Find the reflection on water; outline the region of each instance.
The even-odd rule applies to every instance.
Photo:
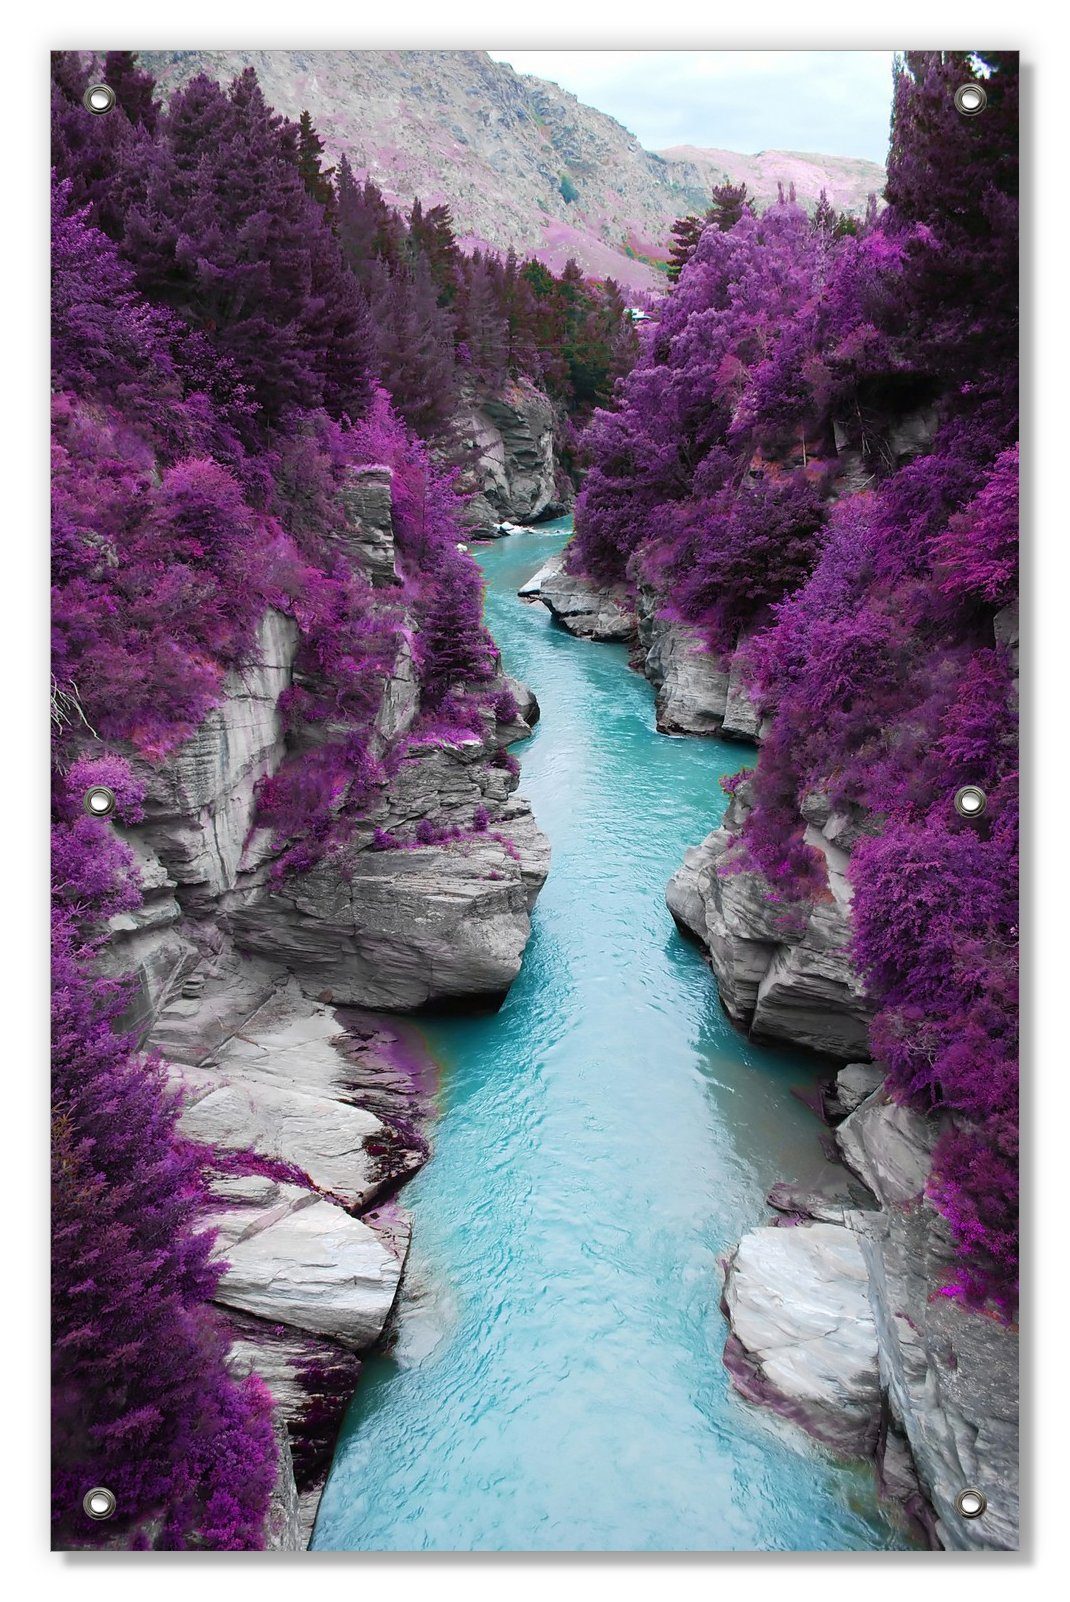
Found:
[[[815,1121],[789,1092],[817,1074],[808,1059],[752,1045],[727,1023],[699,952],[676,932],[663,903],[664,884],[687,846],[711,828],[725,801],[716,780],[748,759],[745,747],[656,735],[650,686],[627,668],[626,649],[575,641],[514,592],[567,537],[564,523],[486,548],[487,616],[510,672],[533,685],[544,713],[532,740],[521,747],[522,785],[553,848],[552,871],[538,903],[522,973],[498,1014],[429,1021],[423,1032],[443,1068],[434,1158],[404,1193],[416,1226],[397,1356],[369,1361],[347,1420],[317,1524],[315,1547],[378,1550],[598,1550],[865,1549],[906,1544],[877,1508],[869,1472],[837,1465],[789,1426],[738,1401],[722,1368],[719,1255],[763,1214],[763,1195],[775,1178],[816,1178],[823,1166]]]

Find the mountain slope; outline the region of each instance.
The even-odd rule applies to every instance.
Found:
[[[794,181],[799,201],[812,205],[824,187],[833,207],[856,214],[864,212],[869,193],[881,194],[885,178],[884,168],[866,159],[777,150],[762,151],[752,155],[725,150],[682,145],[657,152],[673,169],[685,166],[695,170],[703,193],[727,178],[734,182],[745,181],[751,194],[765,205],[777,199],[778,182],[786,189]]]
[[[221,82],[253,65],[269,102],[292,119],[308,108],[332,156],[345,152],[356,170],[368,173],[390,199],[407,206],[417,194],[426,203],[449,202],[464,243],[534,253],[558,269],[573,254],[587,273],[641,288],[661,278],[646,260],[664,258],[669,227],[676,216],[705,206],[711,180],[743,176],[761,198],[775,197],[777,177],[795,181],[800,201],[813,203],[823,185],[836,205],[862,210],[867,193],[883,184],[883,170],[873,163],[769,151],[757,157],[683,147],[659,154],[645,150],[624,126],[550,82],[523,76],[480,51],[146,51],[139,54],[167,92],[201,71]]]

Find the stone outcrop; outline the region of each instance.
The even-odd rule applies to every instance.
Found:
[[[883,1083],[883,1071],[878,1063],[850,1063],[838,1071],[835,1082],[835,1099],[841,1117],[851,1113]]]
[[[275,890],[267,890],[231,916],[236,936],[244,950],[274,953],[316,986],[330,989],[338,1002],[386,1009],[410,1009],[446,997],[503,995],[517,975],[530,928],[528,886],[516,836],[486,837],[414,850],[348,851]],[[544,876],[544,858],[531,833],[530,879]]]
[[[329,989],[337,1002],[388,1009],[411,1009],[431,1001],[464,996],[502,996],[515,979],[530,930],[530,909],[549,868],[549,848],[526,803],[512,796],[516,780],[510,768],[496,763],[497,741],[490,730],[485,737],[411,745],[393,780],[352,840],[303,873],[275,882],[269,857],[260,856],[264,841],[254,839],[228,908],[229,924],[241,949],[287,963],[313,991]],[[418,829],[426,818],[462,837],[421,844]],[[386,850],[375,844],[385,838],[400,844]]]
[[[712,735],[754,743],[762,737],[761,721],[746,684],[743,666],[745,639],[723,660],[713,654],[694,627],[664,615],[662,599],[652,587],[641,583],[635,592],[625,583],[604,583],[567,571],[560,555],[541,567],[517,592],[522,600],[543,602],[562,626],[578,637],[610,642],[636,642],[638,649],[637,664],[656,689],[655,716],[658,731],[668,734]]]
[[[307,1188],[254,1175],[218,1180],[215,1193],[225,1205],[206,1220],[218,1232],[214,1255],[226,1265],[215,1296],[222,1305],[331,1339],[358,1352],[369,1347],[380,1337],[396,1296],[405,1254],[397,1254],[369,1225]]]
[[[1018,1541],[1018,1426],[1017,1331],[984,1313],[970,1311],[946,1291],[955,1281],[953,1254],[944,1222],[926,1199],[933,1151],[943,1124],[891,1102],[880,1085],[864,1096],[836,1130],[837,1147],[873,1199],[861,1206],[857,1191],[836,1211],[825,1195],[808,1198],[796,1187],[780,1185],[769,1196],[775,1206],[805,1220],[792,1228],[757,1228],[746,1235],[727,1263],[724,1304],[731,1328],[724,1359],[734,1382],[749,1401],[773,1407],[843,1454],[875,1456],[885,1492],[899,1501],[933,1543],[953,1550],[1016,1549]],[[849,1104],[875,1068],[851,1064],[838,1075],[836,1097]],[[988,1505],[981,1518],[965,1519],[955,1501],[966,1487],[982,1490]]]
[[[165,1011],[153,1041],[168,1054],[170,1079],[184,1097],[180,1128],[190,1138],[218,1151],[249,1154],[297,1175],[312,1188],[351,1209],[364,1210],[384,1192],[392,1191],[425,1160],[426,1144],[413,1133],[413,1088],[389,1071],[389,1038],[382,1040],[372,1074],[358,1081],[353,1069],[360,1055],[351,1026],[344,1024],[333,1007],[307,999],[293,979],[277,970],[261,969],[262,983],[255,991],[229,990],[226,972],[245,977],[245,967],[232,957],[221,978],[205,984],[204,1002],[178,1001]],[[394,1095],[385,1093],[384,1081],[394,1084]]]
[[[473,459],[472,488],[479,491],[467,509],[466,522],[474,536],[485,538],[501,537],[503,521],[525,524],[561,513],[568,504],[559,487],[554,447],[555,416],[552,402],[545,394],[526,381],[512,381],[498,394],[472,396],[459,423],[462,441]]]
[[[113,918],[103,964],[107,972],[133,974],[137,988],[125,1021],[142,1035],[152,1026],[164,998],[195,960],[195,951],[181,925],[182,918],[213,917],[221,896],[232,886],[253,820],[256,783],[279,767],[286,750],[277,701],[291,681],[297,642],[296,625],[276,611],[268,611],[260,624],[256,649],[248,665],[228,674],[220,704],[210,711],[194,735],[160,763],[136,759],[131,764],[145,787],[145,822],[130,830],[116,830],[136,855],[144,899],[138,911]]]
[[[392,1025],[369,1014],[341,1013],[325,1002],[310,1000],[282,966],[238,953],[222,932],[195,926],[197,965],[179,995],[164,1003],[149,1041],[163,1054],[172,1084],[185,1095],[179,1130],[210,1148],[212,1210],[206,1224],[219,1232],[214,1254],[227,1265],[216,1294],[236,1333],[228,1362],[237,1374],[255,1370],[268,1384],[285,1439],[269,1521],[268,1541],[280,1549],[307,1545],[340,1418],[361,1370],[358,1353],[379,1340],[393,1309],[408,1247],[409,1219],[390,1196],[426,1158],[431,1070],[421,1052]]]
[[[846,1061],[868,1056],[867,1022],[870,1010],[850,957],[850,889],[846,877],[847,855],[813,824],[805,836],[824,858],[826,885],[823,895],[808,902],[786,903],[776,899],[765,877],[747,865],[739,835],[747,810],[747,788],[744,784],[730,803],[723,826],[685,854],[685,861],[667,886],[666,900],[675,920],[706,947],[724,1007],[732,1019],[756,1038],[786,1040]]]
[[[640,585],[637,595],[637,630],[645,675],[656,687],[656,720],[658,729],[664,733],[711,735],[754,742],[759,738],[760,720],[744,681],[740,644],[729,657],[719,660],[692,626],[664,615],[661,598],[649,586]]]
[[[341,496],[346,516],[344,525],[335,535],[336,542],[355,566],[363,569],[376,588],[400,583],[395,564],[396,557],[392,513],[392,468],[384,465],[360,465],[346,467]]]
[[[560,571],[563,559],[559,556],[552,559],[537,570],[518,590],[517,594],[522,600],[534,602],[542,599],[542,584]]]
[[[220,926],[245,952],[290,966],[314,992],[326,988],[350,1004],[406,1009],[440,998],[502,995],[515,978],[530,929],[530,908],[549,868],[548,847],[526,803],[514,796],[517,780],[502,747],[529,734],[538,705],[527,689],[501,676],[498,686],[518,703],[504,724],[484,709],[476,735],[414,737],[421,704],[411,633],[401,628],[393,665],[383,673],[370,744],[392,776],[347,842],[303,874],[278,877],[272,868],[287,843],[254,826],[256,785],[287,758],[349,732],[328,720],[284,732],[277,703],[294,678],[298,631],[290,620],[271,610],[265,615],[251,662],[228,677],[223,698],[191,738],[160,763],[134,762],[145,785],[145,821],[123,834],[138,860],[144,905],[113,920],[104,966],[113,973],[135,972],[139,986],[127,1020],[144,1037],[197,963],[196,925]],[[334,537],[349,559],[377,583],[393,582],[390,469],[374,467],[350,471],[343,494],[347,526]],[[223,1128],[225,1107],[240,1124],[234,1091],[210,1095],[200,1086],[203,1116]],[[265,1121],[269,1098],[258,1093]],[[399,849],[379,849],[385,837]]]
[[[623,583],[600,585],[584,577],[566,572],[560,564],[549,564],[537,575],[539,586],[537,594],[525,586],[524,599],[540,599],[560,624],[575,636],[600,641],[618,642],[629,641],[635,637],[636,624],[629,590]]]
[[[724,1300],[732,1332],[725,1360],[737,1388],[752,1401],[774,1404],[824,1442],[849,1455],[869,1454],[875,1449],[880,1416],[880,1388],[876,1329],[869,1299],[867,1266],[858,1235],[833,1223],[809,1222],[790,1228],[757,1228],[745,1234],[726,1266]]]

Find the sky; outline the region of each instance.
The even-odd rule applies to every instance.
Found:
[[[888,141],[892,53],[888,51],[533,51],[489,51],[493,59],[510,63],[517,71],[549,79],[627,126],[646,148],[655,150],[681,144],[753,154],[764,149],[785,149],[885,161]]]

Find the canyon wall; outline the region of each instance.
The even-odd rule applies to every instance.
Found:
[[[298,632],[290,619],[271,609],[261,619],[256,650],[192,737],[161,761],[131,758],[145,791],[143,822],[115,829],[133,853],[143,893],[139,909],[112,918],[104,970],[135,976],[126,1022],[164,1060],[172,1087],[183,1099],[180,1131],[207,1148],[216,1257],[225,1264],[216,1299],[233,1325],[232,1368],[261,1374],[275,1399],[281,1460],[269,1536],[276,1547],[307,1546],[339,1419],[360,1372],[360,1353],[384,1338],[404,1267],[410,1226],[393,1193],[427,1158],[431,1067],[397,1023],[353,1009],[410,1010],[430,1001],[501,997],[516,976],[530,929],[530,909],[549,868],[549,847],[522,797],[508,744],[527,735],[539,709],[529,691],[501,675],[480,698],[477,733],[420,727],[420,693],[406,630],[391,670],[382,674],[371,739],[389,775],[347,837],[303,871],[278,870],[290,842],[256,823],[257,785],[320,741],[346,732],[285,722],[279,700],[294,682]],[[338,547],[377,587],[394,585],[389,469],[353,472]]]
[[[805,838],[825,859],[826,889],[809,902],[785,903],[746,861],[740,834],[749,809],[749,784],[745,780],[732,796],[721,827],[690,851],[667,887],[666,900],[677,923],[705,947],[726,1013],[755,1038],[786,1041],[850,1064],[841,1070],[820,1109],[838,1127],[825,1185],[804,1191],[788,1181],[769,1193],[775,1218],[745,1235],[727,1260],[723,1306],[731,1328],[724,1361],[741,1396],[782,1413],[840,1454],[875,1458],[880,1485],[930,1544],[954,1550],[1018,1548],[1018,1329],[964,1305],[955,1292],[958,1276],[947,1224],[927,1197],[934,1149],[949,1116],[924,1114],[889,1100],[880,1064],[867,1062],[869,1005],[851,959],[850,853],[870,829],[865,817],[834,811],[818,793],[804,800]],[[983,1491],[988,1504],[981,1518],[964,1518],[955,1499],[969,1487]]]
[[[882,1493],[899,1503],[928,1544],[952,1550],[1016,1550],[1018,1543],[1018,1330],[967,1308],[948,1291],[957,1274],[946,1223],[926,1198],[934,1146],[943,1125],[887,1098],[879,1065],[851,1065],[840,1072],[827,1104],[842,1165],[830,1163],[825,1186],[807,1189],[782,1183],[769,1192],[775,1219],[745,1234],[726,1262],[724,1308],[731,1327],[724,1359],[735,1386],[748,1401],[773,1408],[842,1454],[874,1457]],[[956,1499],[967,1488],[980,1490],[988,1503],[980,1517],[964,1518]]]

